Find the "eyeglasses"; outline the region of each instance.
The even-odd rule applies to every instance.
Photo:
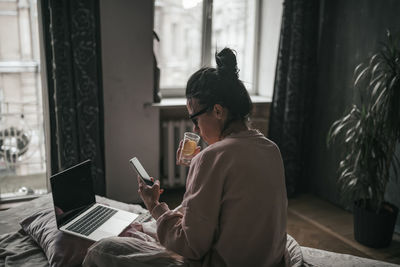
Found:
[[[197,128],[198,126],[198,120],[199,119],[195,118],[202,114],[208,111],[209,109],[209,107],[207,107],[191,115],[189,115],[189,119],[191,119],[193,123]]]

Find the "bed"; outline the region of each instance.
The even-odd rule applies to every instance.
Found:
[[[51,194],[49,194],[5,211],[0,211],[0,266],[36,266],[40,267],[51,266],[81,266],[82,262],[89,247],[93,245],[90,241],[83,240],[60,232],[56,229]],[[349,255],[336,253],[305,247],[299,246],[295,240],[288,235],[288,249],[291,254],[291,266],[399,266],[383,262],[366,259]],[[169,254],[164,251],[155,252],[160,246],[154,243],[149,249],[148,253],[142,253],[139,255],[133,255],[133,260],[129,266],[174,266],[174,262],[166,258]],[[147,212],[139,205],[127,204],[112,200],[107,198],[96,196],[97,202],[140,214]],[[166,261],[158,261],[156,265],[151,259],[156,258],[164,257]],[[180,261],[176,260],[175,265],[182,266]],[[150,227],[154,226],[154,222],[149,222]],[[149,238],[148,245],[152,240]]]

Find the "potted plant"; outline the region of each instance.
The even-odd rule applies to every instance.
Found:
[[[354,204],[354,235],[356,240],[365,245],[376,248],[388,246],[391,242],[397,215],[398,208],[384,201],[385,192],[391,168],[397,178],[400,163],[395,153],[396,145],[400,138],[400,46],[399,37],[394,38],[388,30],[386,41],[378,52],[370,58],[367,64],[360,64],[355,70],[355,76],[354,89],[357,97],[349,112],[332,124],[328,134],[328,145],[339,141],[344,147],[344,156],[338,167],[339,175],[338,180],[342,196],[345,202]]]

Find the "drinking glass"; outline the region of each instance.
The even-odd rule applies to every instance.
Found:
[[[193,157],[200,138],[198,135],[190,132],[184,132],[183,146],[181,150],[179,158],[179,162],[183,163],[184,164],[189,165]]]

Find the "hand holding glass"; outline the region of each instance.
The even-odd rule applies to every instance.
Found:
[[[186,165],[190,165],[191,160],[195,155],[196,150],[200,137],[196,134],[189,132],[185,132],[184,134],[184,138],[182,142],[182,146],[184,146],[178,149],[178,163]]]

